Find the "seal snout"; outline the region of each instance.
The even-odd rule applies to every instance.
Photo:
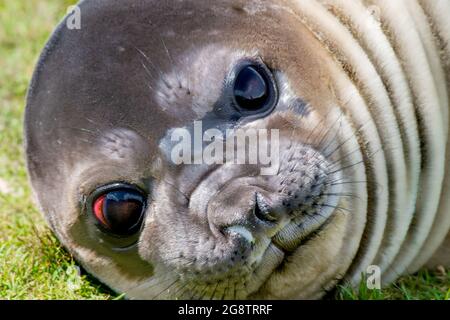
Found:
[[[246,240],[249,244],[254,245],[258,237],[258,233],[268,234],[271,230],[276,228],[279,222],[283,219],[283,215],[287,213],[283,210],[276,210],[271,206],[270,206],[268,201],[261,192],[255,192],[253,196],[253,201],[249,207],[250,208],[236,208],[236,212],[242,211],[242,218],[236,220],[235,224],[228,225],[224,227],[220,227],[224,234],[234,234],[239,236],[244,240]]]
[[[288,219],[288,212],[282,207],[273,205],[275,199],[271,199],[271,194],[260,187],[251,185],[241,186],[237,189],[235,184],[231,184],[212,199],[208,207],[208,220],[216,234],[228,236],[231,234],[238,235],[244,240],[250,240],[247,242],[255,242],[262,237],[266,237],[274,234],[281,224]]]

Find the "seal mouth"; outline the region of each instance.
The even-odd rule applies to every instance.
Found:
[[[311,234],[317,232],[333,215],[337,207],[336,205],[330,205],[326,204],[326,208],[324,204],[313,207],[314,211],[313,212],[305,211],[301,211],[301,213],[293,216],[272,238],[272,243],[287,253],[294,251],[303,243],[306,238],[309,238]]]
[[[296,218],[294,218],[271,238],[271,244],[284,253],[285,257],[283,261],[290,255],[306,243],[320,232],[329,222],[332,218],[335,210],[331,209],[327,214],[318,213],[314,214],[307,214],[301,218],[299,223]],[[296,232],[297,237],[294,239],[286,239],[286,234],[292,234]],[[297,232],[293,231],[293,228],[298,229]]]
[[[266,284],[271,278],[274,272],[281,271],[285,268],[285,264],[289,262],[291,256],[319,234],[332,221],[335,212],[339,209],[338,205],[340,197],[327,195],[325,190],[316,198],[320,198],[327,206],[311,206],[309,211],[305,209],[300,211],[292,210],[287,213],[288,219],[278,226],[276,231],[269,234],[262,235],[254,232],[250,226],[246,225],[236,225],[227,227],[224,231],[239,237],[251,246],[253,253],[248,259],[248,266],[252,269],[250,274],[257,275],[252,281],[252,275],[245,283],[256,282],[248,287],[246,298],[257,297]],[[276,215],[271,210],[264,198],[255,193],[256,199],[254,213],[256,217],[260,216],[266,219],[263,223],[277,225],[271,222],[266,218],[276,219]],[[277,252],[276,256],[272,252]]]
[[[292,221],[286,225],[272,237],[270,238],[259,258],[260,263],[255,266],[254,274],[266,274],[266,277],[262,278],[260,283],[247,294],[247,299],[259,299],[262,292],[274,274],[283,270],[287,267],[286,264],[290,262],[290,257],[300,250],[325,229],[330,224],[333,219],[336,209],[330,210],[328,215],[321,218],[320,222],[313,216],[307,217],[296,227],[302,232],[302,236],[294,240],[285,242],[282,241],[286,232],[291,232],[292,226]],[[263,259],[269,256],[273,256],[270,251],[278,251],[278,259],[271,266],[270,270],[262,270],[266,268]]]
[[[252,233],[252,232],[248,230],[245,226],[239,225],[235,225],[233,226],[227,227],[224,231],[231,234],[235,234],[241,237],[246,240],[249,244],[253,245],[255,242],[255,238]]]

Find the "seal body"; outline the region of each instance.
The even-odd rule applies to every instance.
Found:
[[[369,265],[378,267],[383,285],[426,265],[449,263],[450,195],[449,143],[450,33],[450,1],[327,0],[215,1],[106,1],[87,0],[80,2],[80,29],[68,28],[66,17],[56,29],[40,58],[29,90],[25,119],[26,156],[31,183],[39,205],[54,233],[86,270],[113,289],[132,298],[234,299],[239,298],[277,299],[320,298],[340,283],[358,284]],[[204,141],[229,142],[239,130],[257,132],[259,140],[273,147],[272,171],[263,175],[261,162],[208,161]],[[177,143],[184,135],[199,134],[204,138],[189,151],[194,161],[173,161]],[[215,160],[230,160],[243,146],[214,149]],[[215,138],[205,137],[205,132],[213,132]],[[196,159],[199,148],[204,152]]]

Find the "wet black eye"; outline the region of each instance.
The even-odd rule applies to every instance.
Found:
[[[249,110],[253,110],[258,109],[266,103],[269,94],[266,82],[265,80],[253,66],[246,66],[239,72],[236,78],[234,85],[234,95],[237,103],[239,107]]]
[[[120,236],[128,236],[137,232],[140,228],[145,209],[146,200],[142,192],[134,187],[122,184],[117,184],[110,187],[104,187],[92,200],[92,211],[102,230],[105,230],[113,234]]]
[[[240,112],[244,115],[267,113],[272,110],[276,102],[276,90],[274,82],[268,71],[262,66],[248,63],[238,67],[234,80],[233,87],[233,92],[234,102]]]

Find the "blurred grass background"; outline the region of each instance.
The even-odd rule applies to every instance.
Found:
[[[76,2],[67,0],[0,0],[0,299],[115,299],[116,295],[87,275],[80,272],[75,261],[60,245],[48,229],[41,215],[33,204],[25,170],[22,146],[22,121],[27,87],[39,54],[52,30],[65,14],[68,7]],[[367,290],[364,285],[359,292],[348,288],[340,288],[336,299],[450,299],[450,272],[444,270],[433,272],[424,270],[413,276],[404,277],[389,287],[381,290]]]

